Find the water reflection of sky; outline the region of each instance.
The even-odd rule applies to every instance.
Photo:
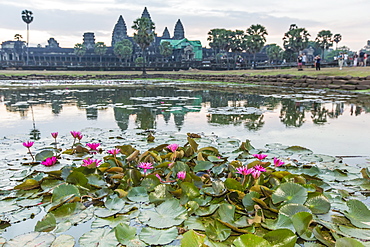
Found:
[[[47,137],[53,132],[67,133],[71,130],[81,130],[87,127],[95,127],[107,129],[114,129],[119,128],[123,131],[134,129],[155,129],[172,131],[202,133],[214,133],[222,137],[235,137],[242,140],[249,139],[255,147],[262,147],[267,143],[281,143],[285,145],[300,145],[311,149],[315,152],[333,155],[369,155],[368,143],[370,139],[370,130],[367,126],[370,122],[370,114],[366,114],[368,106],[350,102],[353,96],[341,96],[335,95],[322,97],[322,90],[318,95],[317,92],[291,95],[268,94],[260,95],[255,93],[231,93],[203,90],[179,90],[171,88],[125,88],[127,89],[74,90],[41,90],[25,91],[17,90],[0,92],[0,138],[18,135],[26,139],[33,126],[32,111],[36,127],[41,133],[41,137]]]

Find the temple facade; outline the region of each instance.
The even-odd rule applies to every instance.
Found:
[[[114,68],[118,69],[123,66],[132,68],[136,66],[135,63],[136,58],[142,56],[140,47],[134,42],[133,37],[128,36],[127,31],[127,26],[123,16],[124,15],[120,15],[115,25],[113,26],[111,42],[107,47],[106,53],[102,55],[98,55],[95,51],[96,38],[94,32],[84,32],[82,42],[86,50],[83,55],[78,56],[73,48],[62,48],[55,38],[50,38],[44,48],[40,44],[36,47],[27,47],[25,41],[18,40],[12,41],[5,41],[1,43],[0,56],[0,65],[11,67],[24,64],[28,56],[27,66],[49,67],[58,67],[67,68],[72,67],[76,69],[83,67],[95,67]],[[202,48],[201,42],[196,40],[190,40],[185,37],[185,29],[180,19],[174,24],[173,36],[167,27],[165,27],[161,36],[155,34],[155,38],[151,45],[147,48],[146,55],[146,61],[149,66],[164,66],[163,63],[180,63],[188,62],[199,63],[206,58],[211,58],[215,55],[213,50],[208,48]],[[132,55],[128,58],[123,59],[114,53],[114,48],[116,44],[125,39],[131,41],[133,45],[133,50]],[[172,55],[161,56],[160,46],[165,41],[169,43],[172,48]],[[154,22],[146,6],[140,16],[149,19]],[[157,63],[162,63],[161,65],[154,65]]]

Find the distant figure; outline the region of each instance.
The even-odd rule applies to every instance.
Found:
[[[304,67],[305,66],[307,61],[307,57],[305,53],[303,53],[302,56],[302,67]]]
[[[303,70],[302,65],[302,59],[303,61],[302,55],[298,55],[297,60],[298,71],[302,71]]]
[[[357,53],[354,53],[353,58],[353,66],[356,67],[358,63],[358,57]]]
[[[365,53],[364,56],[364,65],[362,66],[366,67],[367,60],[368,56],[369,55]]]
[[[358,66],[363,66],[364,60],[364,55],[365,53],[361,50],[360,49],[358,60]]]
[[[342,71],[342,69],[344,62],[344,56],[342,52],[341,51],[337,58],[340,71],[341,69]]]
[[[315,66],[316,70],[321,70],[321,59],[320,55],[318,55],[314,58],[315,62]]]
[[[349,57],[346,51],[344,54],[344,66],[348,66],[348,62],[347,64],[348,60],[348,56]]]

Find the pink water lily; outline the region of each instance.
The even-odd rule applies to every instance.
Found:
[[[249,169],[245,166],[240,167],[236,168],[237,172],[237,173],[241,174],[245,176],[250,174],[254,171],[253,170],[252,168]]]
[[[34,142],[30,141],[26,141],[28,142],[23,142],[23,146],[27,148],[29,148],[33,146]]]
[[[99,151],[97,149],[100,145],[100,143],[87,143],[86,146],[87,146],[92,150]]]
[[[266,169],[260,165],[257,165],[252,168],[261,172],[266,172]]]
[[[155,174],[155,175],[162,183],[162,179],[159,174]]]
[[[154,168],[152,163],[146,162],[143,162],[139,163],[138,167],[144,169],[144,173],[145,175],[148,169],[152,169]]]
[[[88,159],[84,159],[83,162],[82,166],[88,166],[94,164],[95,164],[96,168],[97,167],[100,165],[101,165],[102,160],[87,158]]]
[[[178,149],[179,145],[177,144],[171,144],[166,147],[172,152],[174,152]]]
[[[181,171],[177,173],[177,178],[181,180],[184,180],[186,177],[186,171]]]
[[[55,140],[58,136],[58,132],[52,132],[51,135]]]
[[[57,157],[53,156],[51,157],[49,157],[45,159],[45,160],[41,162],[42,165],[47,166],[52,166],[56,164],[58,160]]]
[[[23,142],[23,146],[27,148],[29,153],[30,154],[33,161],[34,161],[34,157],[30,149],[33,145],[35,143],[31,141],[26,141],[28,142]]]
[[[275,157],[274,158],[274,165],[275,167],[279,167],[285,164],[285,162],[284,162],[279,159]]]
[[[260,177],[261,173],[261,171],[254,169],[252,173],[253,178],[256,179]]]
[[[79,138],[77,137],[81,135],[81,132],[75,131],[70,131],[71,135],[75,138]]]
[[[260,160],[266,159],[265,158],[269,155],[262,154],[253,154],[252,156]]]
[[[112,154],[110,155],[115,155],[119,154],[121,150],[119,149],[110,149],[112,150],[107,150],[107,153]]]

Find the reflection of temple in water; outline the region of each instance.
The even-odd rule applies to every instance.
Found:
[[[133,87],[115,88],[114,87],[95,89],[64,89],[48,90],[42,89],[20,90],[0,90],[0,98],[8,112],[18,112],[22,118],[29,118],[30,105],[50,108],[50,114],[62,116],[63,108],[67,106],[75,106],[81,111],[85,111],[86,119],[91,120],[97,120],[101,109],[111,107],[118,127],[122,130],[128,130],[131,118],[134,128],[145,129],[155,129],[161,115],[167,125],[174,124],[179,132],[186,121],[186,115],[190,112],[199,112],[202,107],[222,108],[226,107],[245,108],[252,107],[263,110],[280,109],[280,120],[286,127],[299,127],[308,122],[315,124],[326,124],[329,118],[337,118],[342,115],[346,106],[351,115],[357,116],[370,110],[370,101],[366,98],[359,103],[353,103],[337,102],[325,103],[321,100],[304,100],[304,94],[301,98],[287,97],[274,97],[251,92],[245,93],[239,92],[223,92],[212,90],[181,90],[170,87],[153,87],[145,85],[141,85]],[[257,131],[264,127],[265,122],[263,114],[234,113],[230,114],[214,113],[210,112],[207,116],[209,124],[244,126],[247,130]]]

